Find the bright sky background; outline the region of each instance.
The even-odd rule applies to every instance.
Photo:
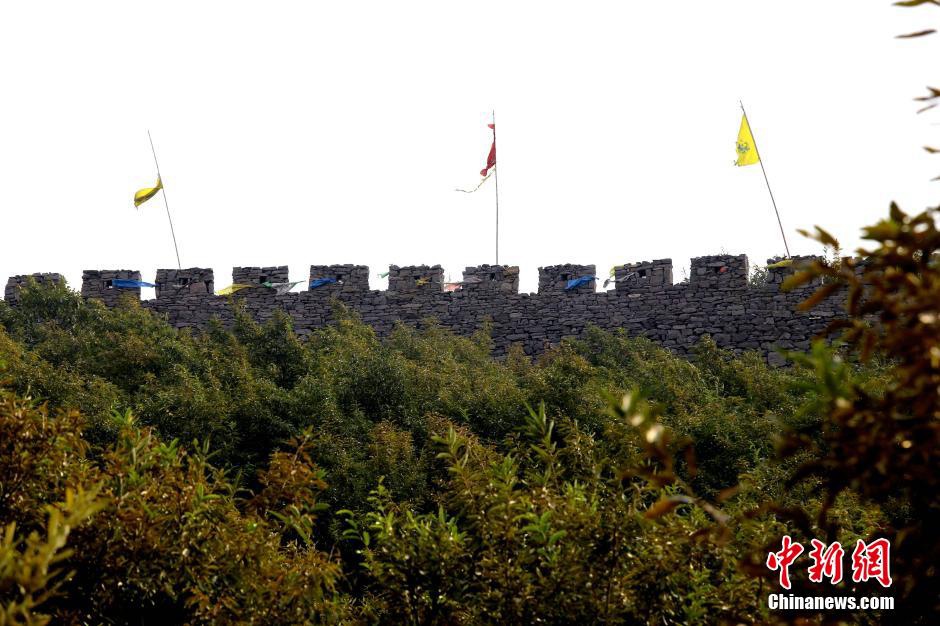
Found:
[[[615,263],[672,257],[678,282],[690,257],[724,252],[748,254],[753,264],[784,251],[760,167],[733,167],[743,98],[794,253],[819,253],[820,247],[794,232],[820,223],[842,239],[847,250],[859,244],[858,229],[884,215],[891,200],[912,211],[936,203],[940,160],[923,152],[923,144],[940,142],[940,115],[915,115],[914,98],[936,79],[937,36],[904,42],[893,36],[936,25],[937,9],[897,9],[887,0],[749,0],[645,2],[294,2],[189,1],[121,2],[5,2],[0,9],[0,276],[60,270],[77,289],[82,269],[140,269],[146,281],[176,262],[162,197],[134,210],[131,195],[157,178],[146,131],[153,134],[184,266],[213,267],[218,289],[230,283],[233,265],[290,265],[292,280],[306,279],[310,264],[355,263],[371,265],[373,288],[386,288],[375,275],[391,264],[441,264],[455,281],[465,266],[494,262],[493,181],[471,196],[453,191],[477,183],[490,140],[485,124],[495,107],[498,125],[501,262],[521,266],[523,291],[535,291],[539,265],[594,262],[602,275]]]

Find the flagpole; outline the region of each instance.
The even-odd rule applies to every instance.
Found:
[[[499,217],[498,194],[498,157],[494,165],[495,198],[496,218],[496,238],[495,236],[496,265],[499,265]],[[495,110],[492,111],[493,127],[493,145],[496,145]]]
[[[165,205],[174,245],[174,247],[178,263],[178,267],[181,271],[181,265],[175,233],[166,196],[165,185],[162,188]],[[156,168],[158,173],[158,180],[160,180],[162,185],[162,177],[156,155],[151,135],[148,128],[148,137],[151,146]]]
[[[769,182],[764,165],[763,160],[760,155],[753,129],[750,125],[742,101],[739,101],[744,117],[747,122],[747,126],[750,131],[754,144],[754,149],[758,156],[758,161],[761,167],[776,216],[785,247],[787,258],[791,258],[787,242],[779,213]]]

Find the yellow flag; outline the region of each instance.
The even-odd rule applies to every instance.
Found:
[[[135,207],[139,207],[139,206],[153,197],[157,192],[163,188],[162,181],[158,176],[157,184],[154,187],[141,189],[136,192],[134,196],[134,201]]]
[[[736,146],[738,157],[735,165],[740,166],[744,166],[758,163],[760,160],[746,115],[743,115]]]
[[[230,295],[240,290],[256,286],[252,284],[234,284],[230,286],[222,289],[217,292],[217,295]]]

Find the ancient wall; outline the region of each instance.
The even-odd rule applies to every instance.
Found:
[[[83,297],[100,299],[109,306],[114,306],[124,294],[132,294],[139,298],[141,291],[139,287],[131,289],[117,288],[112,284],[115,279],[134,280],[140,281],[141,277],[140,271],[130,270],[83,270],[81,293]]]
[[[417,326],[432,318],[461,335],[470,335],[490,319],[496,353],[504,353],[512,343],[520,343],[527,353],[536,354],[567,336],[578,336],[590,323],[606,329],[624,328],[630,335],[642,335],[685,355],[703,335],[710,334],[720,346],[737,351],[757,349],[774,362],[782,361],[773,348],[806,349],[810,339],[841,311],[841,300],[835,296],[809,313],[796,312],[796,305],[818,286],[813,283],[788,293],[780,292],[780,283],[799,264],[769,268],[765,284],[748,285],[748,259],[741,254],[692,258],[689,282],[673,284],[670,258],[616,266],[611,288],[598,293],[594,265],[561,265],[539,268],[539,293],[518,293],[518,267],[486,265],[466,268],[461,286],[445,288],[441,266],[389,267],[388,290],[369,290],[369,267],[356,265],[311,265],[309,280],[333,279],[317,288],[280,295],[262,284],[288,281],[287,266],[233,268],[232,283],[257,286],[241,289],[231,296],[213,296],[214,278],[212,269],[158,270],[156,298],[142,304],[179,328],[199,328],[215,316],[228,325],[233,319],[231,299],[242,301],[247,311],[262,322],[281,309],[291,316],[298,334],[306,334],[331,322],[333,298],[353,309],[381,335],[387,335],[398,321]],[[113,306],[122,292],[139,295],[140,289],[114,289],[110,282],[115,278],[140,279],[139,272],[127,270],[85,271],[81,294]],[[5,293],[11,303],[27,276],[11,277]],[[569,281],[588,276],[585,282],[568,290]],[[37,280],[60,280],[59,275],[34,275]]]
[[[4,297],[7,303],[14,304],[18,301],[20,289],[28,284],[30,280],[43,284],[49,283],[52,284],[60,283],[64,284],[65,280],[63,276],[57,273],[37,273],[30,275],[22,275],[10,277],[5,288]]]

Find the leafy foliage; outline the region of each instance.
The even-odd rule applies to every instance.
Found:
[[[891,525],[883,530],[894,542],[893,560],[904,573],[900,588],[906,603],[921,613],[938,610],[936,562],[940,559],[940,547],[934,534],[940,519],[936,468],[940,465],[940,257],[940,232],[936,227],[937,208],[910,216],[892,204],[889,217],[864,230],[865,238],[878,244],[872,249],[859,250],[862,259],[846,259],[838,268],[820,261],[791,278],[790,284],[801,284],[817,276],[831,279],[818,293],[840,286],[847,289],[847,318],[830,324],[829,331],[835,333],[865,361],[877,355],[887,359],[887,385],[876,394],[854,382],[839,356],[819,343],[811,354],[797,357],[819,372],[816,390],[826,413],[819,439],[813,440],[805,435],[791,437],[787,451],[811,449],[810,460],[802,464],[792,480],[816,476],[825,499],[817,515],[820,527],[832,527],[826,516],[838,495],[848,490],[892,510]],[[815,239],[827,242],[834,238],[818,227]]]
[[[95,622],[105,619],[121,623],[230,623],[240,621],[261,623],[338,622],[347,610],[335,591],[341,568],[302,534],[320,509],[315,497],[326,486],[305,450],[303,441],[295,442],[293,453],[277,453],[258,481],[264,486],[253,499],[244,502],[224,473],[208,464],[204,449],[186,452],[175,442],[161,443],[148,428],[139,428],[130,414],[123,415],[116,443],[105,449],[97,462],[87,457],[78,419],[73,412],[50,417],[46,410],[3,390],[0,405],[0,441],[9,442],[10,461],[0,469],[4,500],[15,505],[15,512],[3,515],[7,523],[0,547],[0,605],[5,613],[0,623]]]
[[[917,115],[936,108],[940,102],[940,88],[927,86],[927,94],[914,98],[915,102],[923,103],[921,107],[917,110]],[[893,3],[897,6],[908,8],[929,5],[940,7],[940,1],[936,0],[903,0]],[[932,28],[917,31],[896,36],[900,39],[914,39],[934,34],[938,31]],[[929,146],[924,146],[924,150],[930,154],[935,154],[940,153],[940,149]],[[931,180],[935,181],[940,180],[940,175]]]
[[[704,338],[692,360],[680,359],[645,339],[592,329],[532,360],[515,348],[503,359],[493,359],[486,329],[470,339],[456,337],[429,321],[421,331],[402,326],[383,339],[351,313],[337,308],[335,323],[300,341],[283,315],[260,325],[239,310],[230,330],[216,323],[203,333],[175,331],[132,301],[110,311],[59,286],[27,287],[18,307],[0,307],[0,357],[9,386],[0,403],[0,520],[6,527],[0,600],[13,620],[139,623],[319,622],[490,623],[511,621],[635,623],[766,623],[763,553],[783,534],[837,538],[847,543],[885,533],[929,555],[920,516],[932,514],[933,498],[909,484],[900,491],[871,472],[856,477],[843,464],[881,418],[872,413],[864,431],[832,419],[840,398],[885,403],[903,395],[910,413],[932,382],[912,377],[899,355],[916,344],[876,339],[868,351],[879,356],[861,365],[848,347],[866,345],[866,325],[839,355],[820,344],[811,355],[790,355],[806,368],[772,369],[758,354],[733,355]],[[885,294],[908,288],[898,301],[870,299],[866,281],[848,319],[867,320],[890,303],[887,319],[898,334],[930,322],[932,259],[901,231],[874,229],[912,255],[909,263],[891,255]],[[826,267],[825,289],[864,275],[849,261]],[[903,475],[929,452],[912,444],[914,456],[893,455],[887,467]],[[933,232],[925,220],[892,217],[917,236]],[[60,408],[52,412],[26,397],[38,395]],[[913,598],[921,587],[898,573]]]

